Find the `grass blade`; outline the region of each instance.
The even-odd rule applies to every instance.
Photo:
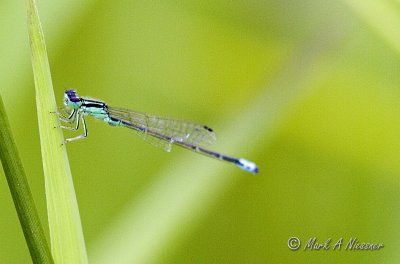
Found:
[[[21,225],[31,256],[33,263],[53,263],[53,261],[47,241],[43,231],[34,202],[26,177],[12,134],[1,96],[0,97],[0,156],[5,174]]]
[[[31,49],[31,56],[34,75],[37,107],[38,121],[43,164],[48,214],[52,255],[56,263],[87,263],[87,257],[79,212],[67,155],[65,147],[60,145],[63,141],[62,130],[54,128],[59,122],[55,114],[49,113],[56,110],[56,105],[44,38],[38,13],[34,0],[27,0],[28,22],[28,31]]]

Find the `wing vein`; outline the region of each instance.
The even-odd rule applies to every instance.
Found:
[[[216,137],[213,131],[207,126],[186,121],[149,115],[131,110],[120,108],[109,107],[108,111],[110,116],[130,124],[132,128],[139,132],[145,140],[156,146],[160,147],[167,151],[171,151],[171,147],[174,142],[181,142],[197,146],[205,146],[214,144],[216,140]]]

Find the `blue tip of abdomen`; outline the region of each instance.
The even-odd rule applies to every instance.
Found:
[[[237,166],[238,166],[242,169],[255,174],[259,172],[259,170],[256,164],[245,159],[242,158],[238,160]]]

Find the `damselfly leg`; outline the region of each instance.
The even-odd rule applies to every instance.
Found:
[[[71,124],[75,122],[76,114],[77,110],[75,109],[72,110],[70,114],[64,107],[58,109],[61,111],[63,111],[68,115],[66,116],[64,115],[60,112],[59,111],[55,112],[60,120],[66,123],[67,123]]]
[[[77,124],[75,128],[77,129],[71,129],[73,130],[77,130],[79,127],[79,119],[81,119],[84,132],[84,133],[79,135],[75,137],[65,139],[64,143],[65,143],[81,139],[86,138],[88,134],[87,125],[86,127],[85,119],[83,114],[75,114],[77,115],[76,120],[77,118]]]
[[[60,128],[75,131],[79,129],[80,121],[81,119],[84,132],[81,134],[77,136],[70,138],[65,139],[64,142],[65,143],[80,139],[86,138],[88,134],[86,123],[83,114],[78,112],[77,110],[73,109],[71,113],[70,113],[68,117],[64,116],[60,113],[58,113],[60,121],[65,122],[63,123],[71,124],[75,121],[75,126],[71,127],[72,126],[67,126],[61,125]]]

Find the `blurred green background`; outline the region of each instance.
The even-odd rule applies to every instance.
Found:
[[[260,166],[260,174],[255,176],[229,165],[176,148],[170,154],[153,147],[129,130],[111,127],[93,120],[88,120],[89,139],[67,145],[90,263],[399,263],[400,121],[400,2],[392,0],[294,1],[229,1],[225,0],[203,1],[61,1],[39,0],[38,6],[46,39],[56,96],[61,106],[64,89],[72,87],[82,95],[105,100],[109,104],[154,114],[205,123],[215,130],[219,139],[213,150],[254,161]],[[33,82],[23,1],[0,1],[0,89],[23,162],[43,223],[47,226],[46,207]],[[5,179],[0,176],[0,263],[30,263],[30,258]],[[302,251],[305,242],[314,236],[320,241],[357,238],[362,242],[384,243],[384,248],[378,251]],[[299,237],[303,244],[299,251],[290,251],[286,242],[293,236]]]

